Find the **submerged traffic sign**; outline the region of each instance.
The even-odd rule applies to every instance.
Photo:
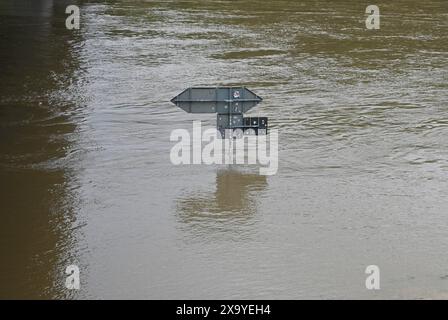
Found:
[[[217,127],[223,137],[227,128],[233,131],[237,129],[247,134],[267,134],[267,118],[263,117],[258,117],[244,118],[242,114],[248,111],[262,101],[262,98],[257,95],[250,90],[244,87],[192,87],[185,90],[170,101],[188,113],[217,113]]]

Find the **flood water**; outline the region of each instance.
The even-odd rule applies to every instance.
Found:
[[[249,298],[257,299],[448,298],[448,4],[445,0],[376,2],[381,11],[381,30],[367,30],[365,8],[371,2],[355,1],[165,1],[109,1],[105,3],[80,2],[81,29],[65,29],[65,1],[21,0],[0,3],[0,175],[1,201],[0,244],[0,298],[91,298],[208,299]],[[270,126],[279,130],[279,171],[273,176],[260,176],[256,166],[218,165],[172,165],[170,159],[172,129],[191,129],[193,120],[203,120],[203,126],[215,127],[216,116],[187,114],[168,101],[189,86],[245,85],[265,100],[247,114],[269,116]],[[81,290],[71,292],[65,288],[65,267],[73,263],[80,267]],[[378,265],[381,271],[381,290],[366,290],[364,272],[367,265]]]

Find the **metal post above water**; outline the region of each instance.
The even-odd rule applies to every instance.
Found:
[[[226,130],[231,130],[233,137],[239,137],[245,134],[251,134],[258,135],[267,134],[268,125],[268,121],[266,117],[244,117],[243,114],[248,111],[262,101],[262,98],[257,95],[250,90],[244,87],[192,87],[186,89],[170,101],[188,113],[217,113],[217,128],[221,134],[221,137],[225,137]]]

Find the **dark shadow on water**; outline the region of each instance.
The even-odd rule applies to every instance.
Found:
[[[74,260],[72,254],[76,239],[76,208],[78,204],[74,175],[68,156],[75,146],[76,126],[68,115],[79,107],[75,101],[69,98],[79,66],[77,53],[71,45],[80,41],[79,34],[65,29],[65,11],[66,1],[36,0],[14,0],[0,3],[0,80],[0,192],[1,196],[0,233],[0,299],[25,299],[70,297],[63,286],[65,265],[72,264]]]

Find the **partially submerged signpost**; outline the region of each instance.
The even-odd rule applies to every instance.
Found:
[[[243,117],[243,114],[262,101],[263,99],[245,87],[192,87],[185,90],[170,101],[188,113],[217,113],[217,127],[222,137],[232,137],[239,138],[245,135],[263,135],[267,134],[268,125],[266,117]]]

